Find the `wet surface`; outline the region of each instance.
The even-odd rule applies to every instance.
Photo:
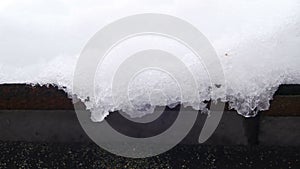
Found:
[[[74,108],[72,101],[63,90],[60,89],[56,86],[51,85],[45,86],[41,86],[37,85],[35,86],[23,84],[0,84],[0,109],[7,110],[64,110],[73,110]]]
[[[228,169],[240,168],[244,169],[251,168],[271,168],[278,169],[282,168],[286,169],[293,168],[299,168],[300,164],[300,147],[284,147],[246,146],[215,146],[195,145],[191,146],[179,145],[173,149],[161,155],[143,159],[131,159],[117,156],[109,153],[94,144],[63,144],[41,143],[15,142],[0,142],[0,168],[74,168],[159,168],[189,168]]]
[[[0,84],[0,110],[74,110],[74,105],[73,107],[72,101],[63,90],[54,85],[42,86],[38,85],[34,86],[26,84]],[[300,85],[281,85],[278,89],[274,96],[274,98],[271,102],[271,106],[269,110],[263,112],[264,115],[281,116],[300,116]],[[226,103],[225,110],[231,110]]]

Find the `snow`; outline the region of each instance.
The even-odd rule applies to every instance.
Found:
[[[235,109],[240,114],[247,117],[255,116],[260,111],[267,110],[274,93],[280,84],[300,84],[300,2],[296,0],[276,0],[248,1],[244,0],[182,1],[138,1],[89,1],[84,3],[79,1],[49,1],[42,3],[36,0],[23,2],[23,1],[0,1],[0,84],[7,83],[26,83],[36,85],[55,84],[67,92],[70,97],[77,95],[91,111],[93,121],[100,121],[109,114],[108,112],[116,110],[123,110],[132,117],[139,117],[152,112],[155,106],[168,106],[172,107],[180,103],[186,106],[191,106],[195,109],[205,109],[204,101],[218,98],[229,102],[231,108]],[[208,39],[214,47],[221,62],[226,82],[226,95],[213,96],[210,91],[211,85],[204,66],[189,49],[174,40],[163,37],[153,36],[144,36],[131,38],[118,45],[107,55],[102,65],[98,67],[95,79],[95,97],[87,96],[84,87],[80,93],[73,93],[73,75],[79,55],[84,46],[95,33],[105,25],[123,17],[145,12],[150,13],[162,13],[178,17],[187,21],[197,27]],[[192,97],[180,98],[180,88],[174,79],[166,73],[155,69],[141,72],[130,83],[128,90],[128,96],[131,104],[135,109],[129,106],[125,96],[117,102],[113,102],[113,95],[111,91],[111,81],[117,67],[129,56],[135,52],[153,48],[170,52],[179,57],[192,73],[198,85],[199,98],[195,101]],[[181,74],[182,80],[187,80],[185,74]],[[186,87],[192,85],[187,82]]]

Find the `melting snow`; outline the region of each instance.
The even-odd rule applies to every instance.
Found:
[[[184,19],[198,28],[209,40],[215,49],[221,62],[224,71],[226,82],[226,97],[220,96],[223,101],[227,101],[240,114],[247,117],[256,115],[258,111],[267,110],[274,93],[280,84],[300,84],[300,2],[296,0],[287,0],[239,1],[235,0],[219,1],[181,1],[153,1],[149,2],[141,1],[130,1],[122,4],[113,1],[88,3],[82,4],[78,2],[72,4],[66,1],[60,4],[42,4],[38,1],[26,2],[11,1],[10,3],[0,2],[0,83],[54,84],[61,87],[71,96],[77,94],[91,111],[93,120],[100,121],[111,111],[118,110],[124,110],[132,117],[139,117],[152,112],[154,107],[167,105],[172,107],[180,103],[198,109],[204,109],[206,105],[202,102],[211,98],[209,78],[203,66],[190,51],[172,40],[166,38],[151,36],[138,37],[130,39],[121,44],[111,51],[101,67],[97,71],[95,86],[96,95],[93,99],[83,93],[72,93],[72,86],[73,74],[80,51],[88,40],[97,31],[105,25],[121,17],[146,12],[169,14]],[[131,104],[137,109],[131,110],[123,101],[113,104],[110,83],[115,68],[128,56],[134,52],[152,48],[156,48],[168,51],[178,56],[193,73],[200,88],[198,88],[200,100],[196,102],[187,98],[182,101],[177,83],[166,73],[156,70],[142,72],[131,81],[128,90],[128,94]]]

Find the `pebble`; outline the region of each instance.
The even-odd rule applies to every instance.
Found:
[[[252,168],[264,168],[273,169],[284,168],[299,169],[300,163],[300,147],[291,147],[247,146],[218,146],[196,145],[189,146],[187,145],[179,145],[167,152],[157,156],[143,159],[134,159],[126,158],[114,155],[100,148],[94,144],[82,144],[78,143],[68,144],[40,143],[16,142],[0,142],[0,169],[21,168],[70,168],[74,169],[79,168],[161,168],[191,168],[195,169],[199,168],[216,169],[220,168],[225,169],[230,169],[241,168],[245,169]]]

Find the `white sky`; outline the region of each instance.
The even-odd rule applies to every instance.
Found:
[[[294,15],[300,11],[299,0],[276,0],[278,1],[266,0],[261,1],[255,0],[251,1],[243,0],[199,0],[137,0],[102,0],[98,1],[90,0],[84,1],[72,0],[0,0],[0,64],[5,65],[23,66],[34,63],[44,62],[54,57],[65,55],[70,56],[78,55],[83,47],[90,37],[103,26],[119,18],[139,13],[154,12],[169,14],[177,16],[182,18],[197,26],[209,39],[213,44],[223,38],[228,38],[228,43],[233,43],[229,40],[235,36],[244,36],[243,32],[247,31],[247,34],[255,33],[261,31],[260,26],[265,30],[272,29],[280,24],[289,14]]]
[[[115,19],[140,11],[144,11],[142,6],[147,6],[148,9],[156,9],[152,11],[159,11],[159,6],[171,5],[174,3],[165,1],[166,3],[152,1],[150,4],[145,2],[133,1],[129,2],[125,1],[80,1],[34,0],[28,0],[24,1],[12,0],[5,1],[1,0],[0,3],[0,63],[14,63],[14,65],[25,65],[32,62],[32,58],[36,61],[55,57],[59,55],[74,55],[78,54],[88,39],[105,24],[107,24]],[[151,6],[151,4],[160,4],[158,5]]]

